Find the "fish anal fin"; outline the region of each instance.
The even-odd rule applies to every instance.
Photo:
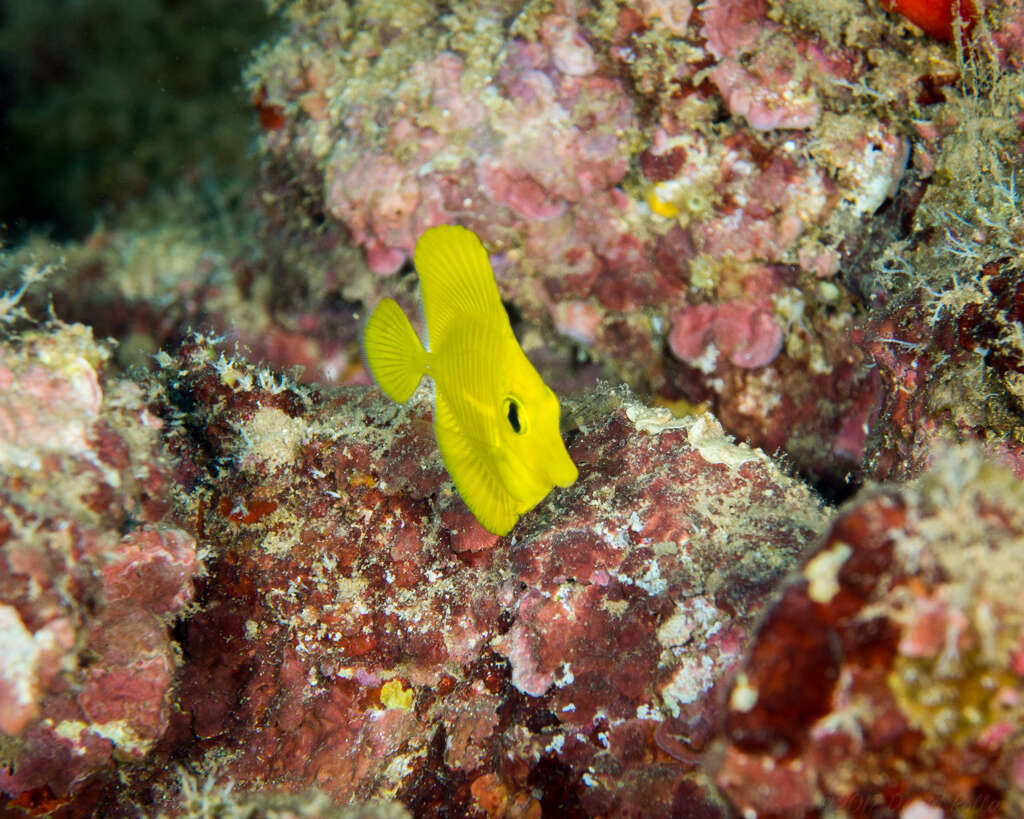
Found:
[[[500,535],[506,535],[517,522],[519,515],[517,502],[503,486],[493,468],[488,467],[488,453],[481,451],[483,445],[470,439],[460,430],[455,417],[442,394],[437,392],[435,404],[435,432],[444,463],[461,497],[479,522],[490,532]]]

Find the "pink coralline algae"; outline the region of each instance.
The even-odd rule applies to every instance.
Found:
[[[794,566],[826,521],[814,494],[778,471],[762,453],[730,442],[711,416],[682,420],[635,402],[625,390],[591,394],[571,409],[581,429],[570,437],[581,479],[524,517],[511,537],[490,536],[474,522],[446,477],[429,427],[429,399],[424,392],[401,408],[362,388],[325,395],[290,384],[270,391],[259,387],[259,374],[241,360],[220,364],[197,344],[167,370],[168,399],[188,408],[170,442],[185,456],[181,477],[205,471],[208,458],[238,466],[187,502],[211,551],[208,576],[197,581],[200,608],[181,630],[185,663],[169,737],[151,761],[158,768],[165,753],[198,767],[231,748],[217,774],[243,791],[258,784],[293,793],[313,786],[337,800],[393,794],[418,816],[448,811],[502,815],[535,816],[568,808],[587,815],[618,813],[644,803],[648,816],[672,816],[688,810],[724,818],[727,809],[695,771],[717,721],[720,684],[742,657],[758,613],[788,568]],[[167,787],[144,777],[129,788],[135,804],[146,805]]]
[[[726,355],[735,366],[746,368],[755,368],[767,365],[779,354],[784,334],[770,310],[748,302],[730,302],[718,306],[703,304],[690,307],[673,317],[672,329],[668,341],[672,352],[681,359],[695,364],[701,358],[710,343],[714,343],[718,351]]]
[[[768,450],[784,447],[810,472],[844,473],[855,467],[847,453],[827,444],[872,385],[866,360],[842,341],[852,322],[851,298],[840,286],[833,288],[839,319],[827,321],[806,306],[817,301],[819,279],[834,277],[867,239],[866,220],[897,190],[908,156],[906,99],[913,89],[894,93],[891,116],[868,116],[853,103],[859,85],[887,82],[862,50],[776,17],[770,4],[756,0],[712,0],[702,3],[648,1],[629,7],[560,2],[510,15],[503,3],[483,4],[438,20],[414,5],[389,24],[365,10],[302,21],[252,65],[248,82],[284,111],[287,123],[264,134],[267,214],[283,236],[293,236],[298,221],[327,220],[318,236],[337,236],[362,248],[364,265],[339,270],[340,286],[369,305],[396,288],[386,277],[406,265],[418,234],[437,223],[458,222],[478,232],[493,256],[502,293],[529,323],[553,326],[633,385],[668,400],[707,401],[730,429]],[[706,305],[740,333],[734,339],[716,336],[717,361],[680,355],[679,317]],[[281,210],[281,197],[294,197],[297,185],[311,212]],[[867,7],[850,29],[875,34]],[[746,377],[761,368],[770,371],[753,386]]]
[[[791,57],[758,54],[747,68],[734,59],[725,59],[717,65],[710,76],[718,88],[731,113],[746,118],[751,127],[757,130],[771,130],[780,128],[805,129],[815,124],[820,113],[820,105],[811,90],[809,82],[797,76]]]
[[[116,760],[140,760],[167,730],[177,658],[168,626],[193,598],[191,580],[197,569],[195,540],[168,519],[171,485],[168,456],[160,442],[161,421],[147,409],[137,385],[101,377],[108,350],[94,342],[88,329],[75,325],[27,334],[17,343],[0,343],[0,642],[0,741],[5,749],[0,770],[0,804],[53,808],[74,799],[84,806],[101,775],[113,770]]]
[[[909,485],[860,498],[840,513],[826,538],[768,614],[731,689],[726,720],[726,743],[716,779],[741,813],[802,818],[833,805],[850,817],[877,816],[881,806],[897,815],[1004,817],[1024,811],[1024,779],[1020,775],[1024,753],[1018,738],[1024,705],[1020,697],[1024,619],[1020,591],[1024,528],[1022,484],[1011,473],[984,460],[974,449],[959,449],[938,457],[930,471]]]
[[[468,78],[464,58],[447,51],[412,70],[431,106],[415,113],[400,105],[389,117],[383,151],[372,153],[341,141],[327,167],[328,206],[334,216],[348,225],[356,241],[366,246],[368,265],[378,273],[394,273],[411,252],[416,238],[428,227],[475,213],[474,219],[485,219],[488,208],[480,203],[481,197],[514,217],[548,222],[564,214],[570,203],[608,191],[625,176],[624,137],[634,126],[632,108],[617,80],[594,75],[597,60],[576,23],[567,17],[551,17],[542,28],[540,45],[513,45],[504,65],[496,66],[496,83],[480,99],[499,91],[506,105],[495,106],[464,96]],[[416,145],[411,164],[394,158],[395,150]]]
[[[705,40],[707,49],[715,58],[736,57],[753,52],[762,36],[765,32],[774,30],[778,27],[768,22],[766,16],[767,9],[764,0],[707,0],[700,7],[703,23],[699,33]]]
[[[822,43],[792,33],[768,19],[766,3],[762,0],[709,0],[700,7],[703,20],[701,30],[708,50],[718,61],[709,75],[732,115],[744,117],[752,129],[759,131],[779,129],[809,129],[817,123],[822,110],[819,82],[822,76],[845,82],[853,79],[860,71],[853,53],[824,48]]]

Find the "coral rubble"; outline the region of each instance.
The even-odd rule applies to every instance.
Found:
[[[1024,542],[1024,485],[1009,472],[986,461],[973,449],[949,451],[923,476],[902,488],[867,494],[841,511],[823,542],[765,620],[732,689],[726,719],[726,746],[716,777],[739,810],[758,815],[804,817],[831,804],[850,817],[874,816],[884,809],[901,816],[1014,816],[1024,810],[1021,679],[1024,674],[1024,611],[1020,603]]]
[[[150,412],[140,387],[128,381],[99,381],[108,348],[93,341],[89,328],[75,325],[23,335],[17,343],[0,343],[0,731],[0,790],[23,808],[53,808],[80,795],[94,774],[112,769],[116,760],[141,760],[164,734],[173,706],[173,688],[179,657],[169,626],[191,600],[198,563],[195,539],[172,520],[171,460],[159,437],[163,422]]]

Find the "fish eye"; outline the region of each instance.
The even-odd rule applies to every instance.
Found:
[[[511,397],[506,397],[504,404],[504,413],[513,431],[518,434],[523,432],[525,427],[524,420],[520,415],[520,405],[518,401]]]

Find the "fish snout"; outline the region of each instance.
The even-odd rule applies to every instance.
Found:
[[[567,487],[573,484],[578,478],[578,470],[568,453],[563,443],[560,441],[553,460],[549,467],[549,477],[554,484],[560,487]]]

